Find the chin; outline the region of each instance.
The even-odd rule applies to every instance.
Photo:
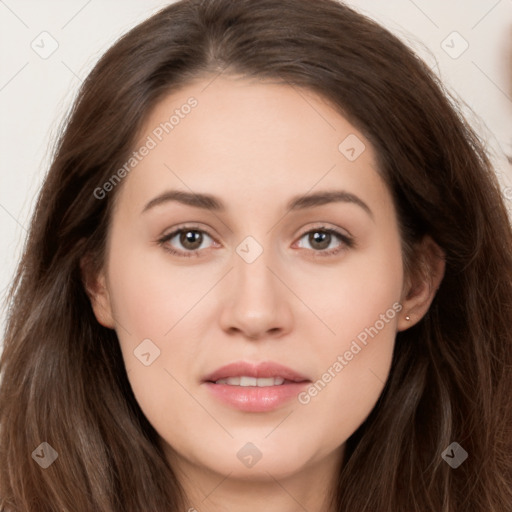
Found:
[[[315,452],[318,456],[319,451],[306,448],[303,442],[285,444],[277,442],[269,442],[269,440],[240,441],[240,437],[234,440],[230,440],[224,447],[219,443],[212,444],[212,449],[197,453],[196,447],[194,456],[186,458],[192,461],[195,465],[222,475],[230,475],[230,478],[250,481],[267,481],[272,477],[278,480],[285,479],[306,470],[309,465],[313,465],[315,460]]]

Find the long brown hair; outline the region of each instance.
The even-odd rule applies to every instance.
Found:
[[[414,244],[428,233],[446,254],[445,276],[427,315],[413,327],[397,335],[390,376],[375,408],[349,440],[333,499],[335,510],[357,512],[505,512],[512,505],[512,417],[510,399],[512,376],[512,232],[498,184],[480,140],[454,108],[436,77],[414,53],[380,25],[333,0],[183,0],[172,4],[126,34],[100,60],[83,84],[56,146],[53,162],[38,198],[24,252],[9,297],[9,312],[0,367],[0,508],[16,511],[57,511],[90,512],[187,510],[180,487],[158,444],[157,434],[138,406],[128,381],[116,333],[98,324],[81,280],[80,259],[87,253],[98,270],[101,266],[109,219],[119,186],[99,200],[94,193],[125,163],[147,114],[161,98],[196,78],[231,73],[277,81],[317,92],[360,130],[376,148],[380,170],[397,204],[407,273],[422,269]],[[58,459],[44,470],[30,456],[45,441],[58,452]],[[453,442],[460,443],[469,457],[455,470],[440,455]]]

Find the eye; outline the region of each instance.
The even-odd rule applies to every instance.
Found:
[[[320,256],[327,256],[334,255],[347,248],[353,247],[354,243],[353,239],[347,235],[340,232],[332,228],[327,228],[322,226],[309,231],[303,234],[299,240],[299,241],[305,238],[310,247],[308,247]],[[336,246],[336,239],[338,240],[338,244]],[[333,241],[335,245],[333,246]]]
[[[167,252],[177,256],[189,257],[194,256],[199,257],[202,250],[209,248],[207,244],[207,239],[211,240],[218,245],[216,241],[205,231],[196,226],[189,227],[181,227],[164,236],[157,241]],[[309,247],[305,247],[299,243],[298,246],[302,249],[312,250],[315,256],[328,256],[337,254],[345,249],[355,246],[354,240],[349,236],[334,229],[322,226],[308,231],[301,236],[299,240],[305,239]]]
[[[199,255],[199,251],[205,249],[204,243],[207,239],[214,240],[211,236],[203,230],[196,227],[184,227],[177,229],[158,240],[158,243],[167,251],[175,255],[187,257]],[[182,245],[176,249],[174,244]]]

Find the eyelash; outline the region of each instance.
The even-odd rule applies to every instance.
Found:
[[[166,244],[178,234],[189,231],[193,231],[205,234],[213,240],[215,239],[206,231],[196,226],[185,226],[179,228],[157,240],[157,243],[167,252],[173,255],[181,257],[199,257],[201,249],[197,249],[192,251],[179,251]],[[328,250],[321,250],[317,251],[313,250],[318,256],[323,257],[332,256],[336,255],[342,251],[355,246],[354,239],[332,228],[321,226],[304,232],[299,238],[299,240],[310,233],[321,232],[337,236],[346,247],[341,246],[337,248]]]

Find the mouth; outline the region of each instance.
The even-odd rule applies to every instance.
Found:
[[[292,382],[280,377],[259,378],[247,376],[241,376],[239,377],[230,377],[218,380],[213,383],[218,384],[223,384],[231,386],[250,387],[259,387],[278,386]]]
[[[289,368],[277,363],[268,362],[256,364],[241,361],[224,366],[215,371],[203,379],[203,383],[213,396],[224,405],[246,412],[268,412],[281,407],[290,402],[306,386],[312,381],[307,377]]]

